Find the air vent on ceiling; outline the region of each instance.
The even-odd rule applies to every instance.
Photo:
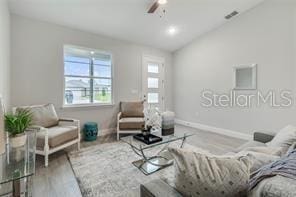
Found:
[[[230,19],[235,16],[239,14],[239,12],[235,11],[233,11],[233,12],[225,16],[225,19],[228,19],[226,20]]]

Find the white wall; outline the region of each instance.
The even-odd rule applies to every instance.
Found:
[[[10,102],[10,16],[8,8],[8,5],[6,0],[0,0],[0,97],[3,97],[5,106],[9,108]]]
[[[64,27],[56,25],[29,19],[12,14],[12,90],[12,106],[51,103],[55,105],[60,116],[78,118],[83,122],[88,121],[95,121],[100,123],[102,129],[114,128],[118,107],[118,103],[122,101],[139,100],[141,93],[141,79],[142,55],[147,54],[164,57],[166,60],[166,81],[168,85],[166,89],[167,105],[168,110],[172,108],[172,91],[170,86],[172,73],[171,64],[172,54],[168,52],[127,42],[117,40]],[[114,68],[114,76],[115,100],[116,106],[112,107],[96,107],[82,108],[62,109],[63,93],[63,44],[68,44],[103,50],[111,52],[113,56]],[[138,90],[133,94],[132,90]]]
[[[296,43],[295,39],[296,33],[296,8],[295,3],[290,3],[282,1],[273,2],[269,0],[255,8],[233,19],[228,23],[213,31],[203,36],[198,38],[190,44],[174,53],[174,106],[178,118],[186,121],[208,125],[220,128],[242,132],[249,134],[258,129],[269,130],[277,130],[285,125],[289,123],[296,123],[295,112],[294,108],[278,109],[272,108],[266,105],[259,107],[254,107],[249,109],[237,108],[205,108],[201,106],[201,92],[205,89],[209,89],[218,93],[227,93],[233,88],[233,66],[244,64],[254,63],[258,63],[258,90],[265,92],[269,90],[295,90],[296,69],[295,71]]]

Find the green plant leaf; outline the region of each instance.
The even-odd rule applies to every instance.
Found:
[[[32,114],[29,109],[20,109],[14,114],[6,114],[5,117],[5,130],[11,134],[12,136],[23,133],[32,123]]]

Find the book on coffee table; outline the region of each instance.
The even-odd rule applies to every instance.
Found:
[[[133,137],[138,140],[142,142],[143,142],[148,145],[162,141],[162,138],[158,136],[151,134],[146,135],[140,134],[136,134],[138,135],[134,135]]]

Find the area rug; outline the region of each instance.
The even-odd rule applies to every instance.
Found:
[[[132,162],[141,158],[134,153],[128,144],[121,142],[116,142],[114,143],[110,143],[98,145],[86,148],[79,151],[70,153],[68,156],[81,191],[83,197],[89,197],[112,197],[134,197],[139,196],[139,192],[140,184],[146,183],[163,175],[173,168],[172,166],[148,176],[145,175],[132,164]]]
[[[172,176],[173,172],[173,166],[167,168],[148,176],[145,175],[134,166],[133,166],[132,162],[141,158],[133,152],[128,144],[121,142],[116,142],[114,143],[110,143],[98,145],[86,148],[79,151],[70,153],[68,156],[82,193],[83,197],[138,197],[140,193],[139,191],[140,185],[161,177],[165,177]]]

